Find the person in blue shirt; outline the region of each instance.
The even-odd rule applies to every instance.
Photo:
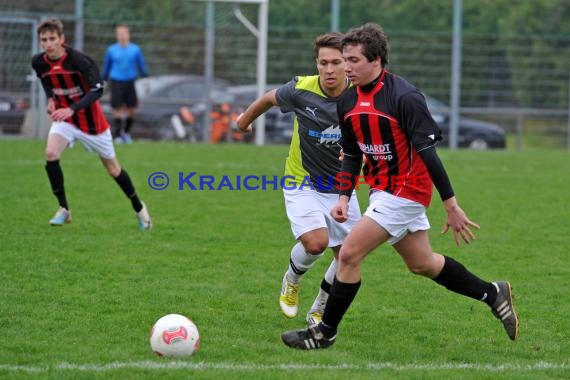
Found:
[[[108,47],[104,59],[102,71],[102,79],[111,81],[111,105],[113,109],[113,123],[115,131],[116,143],[131,143],[130,130],[132,126],[136,115],[138,104],[138,100],[134,84],[137,77],[148,77],[148,72],[143,53],[141,49],[137,44],[130,42],[130,31],[128,26],[124,24],[118,24],[115,28],[116,38],[117,42]],[[126,120],[124,117],[126,113]]]

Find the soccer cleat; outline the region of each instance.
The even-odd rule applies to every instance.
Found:
[[[138,212],[134,214],[136,215],[138,222],[139,228],[142,230],[147,230],[152,228],[153,224],[145,204],[146,203],[142,202],[143,208]]]
[[[279,300],[280,305],[281,309],[285,316],[289,318],[293,318],[297,315],[298,311],[299,299],[299,284],[293,283],[288,281],[286,274],[283,278],[281,292]]]
[[[133,141],[129,133],[124,133],[122,136],[122,137],[124,144],[132,144],[133,142]]]
[[[510,339],[515,340],[518,334],[518,318],[515,312],[512,300],[511,285],[506,281],[500,281],[496,282],[492,282],[497,290],[497,297],[491,308],[496,318],[500,319]]]
[[[308,327],[309,326],[314,325],[318,325],[322,320],[323,312],[318,310],[310,310],[307,314],[306,319]]]
[[[57,211],[54,216],[49,222],[50,225],[55,226],[62,226],[66,223],[71,223],[72,221],[71,212],[66,209],[62,207],[60,207]]]
[[[327,339],[317,325],[312,325],[307,328],[298,330],[288,331],[282,334],[281,338],[284,344],[292,348],[304,350],[310,350],[330,347],[335,342],[336,334],[332,337]]]

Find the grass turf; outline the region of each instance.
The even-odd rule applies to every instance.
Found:
[[[541,150],[482,152],[440,150],[440,154],[450,175],[461,206],[482,227],[474,244],[457,248],[450,236],[440,234],[444,213],[436,193],[429,211],[433,250],[451,255],[484,279],[509,279],[513,285],[522,326],[519,341],[511,342],[485,305],[450,293],[429,280],[411,275],[390,247],[381,247],[366,259],[363,269],[363,286],[341,326],[338,342],[330,350],[297,353],[279,342],[281,331],[304,326],[304,313],[310,305],[331,257],[329,252],[304,278],[301,290],[301,313],[291,321],[279,313],[278,293],[293,242],[280,190],[177,190],[178,173],[230,177],[251,175],[282,176],[287,146],[205,145],[142,142],[117,148],[119,159],[131,176],[142,199],[147,203],[156,227],[149,232],[138,231],[130,205],[114,181],[108,177],[95,155],[86,154],[80,146],[66,152],[62,160],[73,223],[57,229],[46,224],[57,208],[43,166],[43,142],[35,140],[0,140],[1,208],[0,245],[0,378],[198,378],[286,378],[427,378],[520,379],[565,378],[570,377],[569,312],[570,267],[567,248],[570,214],[568,202],[570,156],[567,152]],[[183,313],[195,321],[201,333],[201,349],[194,357],[177,362],[153,357],[147,338],[154,320],[167,313]],[[152,190],[146,182],[151,173],[160,171],[169,175],[172,183],[163,191]],[[363,211],[367,202],[365,189],[358,190]]]

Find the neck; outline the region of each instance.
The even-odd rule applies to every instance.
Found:
[[[374,79],[366,84],[358,86],[364,91],[367,92],[372,90],[376,85],[382,76],[383,72],[383,70],[381,70],[375,77]]]

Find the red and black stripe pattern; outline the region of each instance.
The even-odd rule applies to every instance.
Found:
[[[66,53],[56,61],[52,61],[43,53],[33,57],[32,65],[41,81],[47,96],[55,100],[56,108],[66,108],[78,103],[89,91],[103,91],[102,83],[97,65],[87,56],[66,46]],[[75,110],[74,116],[64,121],[74,125],[85,133],[96,135],[105,131],[109,126],[98,101],[92,101],[87,107]]]
[[[363,172],[367,182],[373,188],[421,203],[427,207],[430,203],[432,192],[432,183],[424,162],[417,152],[436,143],[441,132],[429,114],[415,108],[415,102],[408,102],[410,98],[423,97],[419,91],[401,78],[384,71],[382,75],[371,88],[356,87],[349,90],[339,103],[339,111],[343,140],[342,144],[344,152],[352,156],[364,153],[365,161]],[[404,107],[401,103],[408,103]]]

